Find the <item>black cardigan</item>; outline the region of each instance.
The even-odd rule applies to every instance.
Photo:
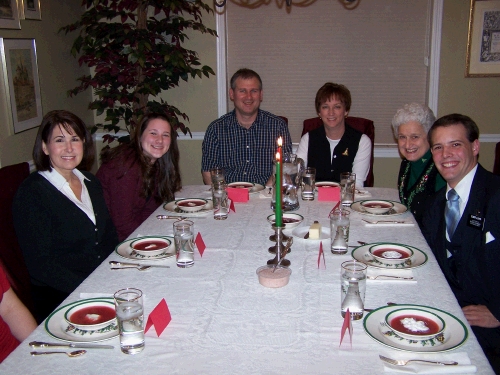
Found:
[[[111,253],[118,242],[116,232],[104,200],[101,186],[96,177],[87,172],[82,172],[90,181],[84,180],[92,202],[96,220],[96,225],[90,220],[86,214],[57,189],[45,178],[38,173],[32,173],[22,184],[16,194],[13,204],[14,224],[19,243],[24,255],[32,283],[39,286],[49,286],[60,291],[70,293]]]

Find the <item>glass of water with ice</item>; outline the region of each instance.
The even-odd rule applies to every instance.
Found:
[[[117,291],[114,295],[116,314],[119,330],[121,351],[126,354],[136,354],[142,351],[145,345],[144,332],[144,310],[141,290],[133,288],[127,288]]]
[[[181,268],[186,268],[190,267],[194,265],[194,222],[190,220],[180,220],[173,223],[174,240],[176,249],[177,257],[177,266]]]

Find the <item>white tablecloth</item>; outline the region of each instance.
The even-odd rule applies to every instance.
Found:
[[[152,331],[147,334],[145,350],[136,356],[121,354],[118,337],[106,342],[115,345],[115,350],[92,350],[80,358],[68,358],[62,355],[30,357],[27,341],[53,341],[41,326],[0,365],[0,373],[5,374],[226,374],[377,374],[384,373],[384,367],[377,355],[394,356],[397,352],[374,341],[363,330],[362,321],[353,322],[354,332],[352,350],[346,342],[339,348],[341,326],[339,269],[342,262],[350,259],[350,255],[334,255],[325,247],[326,269],[317,269],[318,243],[295,238],[291,253],[287,257],[291,262],[292,273],[289,285],[280,289],[268,289],[259,285],[255,271],[271,257],[267,250],[272,244],[269,240],[272,231],[266,217],[271,214],[270,199],[262,199],[257,193],[246,203],[236,203],[236,213],[231,212],[226,221],[215,221],[212,217],[195,219],[195,232],[201,232],[207,247],[202,258],[196,253],[194,267],[186,269],[177,268],[173,259],[162,262],[172,265],[169,269],[154,268],[144,272],[133,270],[110,271],[108,260],[124,260],[114,253],[86,280],[71,295],[65,303],[77,300],[82,293],[111,294],[124,287],[139,287],[145,294],[146,315],[165,297],[173,319],[159,339]],[[479,375],[493,373],[418,227],[365,227],[358,212],[351,212],[350,243],[382,241],[405,243],[426,251],[430,261],[424,266],[413,270],[417,283],[368,282],[365,306],[369,308],[381,307],[389,302],[421,304],[445,310],[465,322],[471,335],[463,347],[455,350],[467,352]],[[310,225],[315,219],[328,226],[328,214],[334,203],[314,201],[309,202],[300,201],[299,213],[305,217],[303,225]],[[172,220],[157,220],[155,215],[167,213],[160,208],[130,236],[150,234],[172,234]],[[210,197],[207,186],[186,186],[177,197]],[[369,190],[374,198],[398,200],[396,189],[373,188]],[[413,222],[412,214],[406,213],[397,217]]]

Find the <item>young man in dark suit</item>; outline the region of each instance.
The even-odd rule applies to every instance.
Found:
[[[480,147],[478,126],[467,115],[451,114],[438,119],[429,130],[428,137],[434,162],[439,172],[447,182],[447,186],[439,191],[430,202],[423,218],[422,231],[479,342],[496,373],[500,373],[500,273],[498,269],[500,265],[500,178],[485,170],[477,161]]]

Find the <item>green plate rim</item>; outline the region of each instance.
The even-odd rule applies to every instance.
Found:
[[[99,340],[88,341],[70,340],[58,337],[53,333],[49,330],[48,325],[50,321],[56,313],[57,314],[61,309],[68,308],[81,303],[85,302],[104,301],[102,302],[114,301],[113,297],[96,297],[94,298],[81,299],[67,304],[60,307],[55,310],[45,319],[44,323],[44,327],[47,334],[55,339],[65,342],[76,343],[87,343],[105,341],[113,338],[118,336],[118,330],[116,330],[116,334],[107,338]]]
[[[450,351],[456,349],[464,344],[467,340],[469,336],[469,331],[466,326],[462,321],[452,314],[446,311],[433,307],[424,305],[406,304],[396,304],[398,305],[384,306],[380,307],[370,312],[364,317],[363,322],[363,328],[366,334],[375,341],[381,344],[381,345],[389,347],[393,349],[403,351],[417,353],[434,353]],[[428,351],[421,351],[408,349],[404,349],[382,342],[371,334],[367,329],[366,325],[368,320],[374,313],[384,309],[401,308],[405,307],[418,308],[426,308],[432,310],[437,311],[446,315],[456,320],[464,330],[464,336],[460,342],[456,345],[450,348],[444,350]]]
[[[141,236],[128,239],[126,239],[118,244],[115,248],[114,252],[120,257],[124,259],[132,260],[137,261],[155,261],[168,259],[175,255],[175,251],[172,255],[166,257],[150,259],[143,259],[131,258],[125,257],[120,254],[119,255],[118,249],[119,247],[127,242],[131,242],[136,240],[154,237],[159,238],[165,238],[170,240],[171,241],[171,245],[169,247],[174,245],[174,238],[173,236],[165,235],[147,235],[145,236]]]
[[[367,264],[367,266],[380,269],[394,269],[398,270],[411,269],[415,269],[424,266],[428,261],[428,255],[422,250],[414,246],[405,244],[395,243],[390,243],[393,244],[400,245],[402,246],[409,247],[414,250],[418,251],[424,255],[425,259],[423,263],[417,266],[413,266],[400,268],[395,268],[397,267],[392,268],[376,266],[374,266],[368,263],[362,262],[363,263]],[[356,260],[357,260],[353,255],[355,252],[361,248],[379,244],[385,244],[390,242],[385,242],[384,241],[380,242],[368,243],[364,245],[361,245],[357,247],[351,251],[351,257]]]
[[[371,199],[366,199],[358,200],[352,203],[349,207],[355,211],[363,215],[366,215],[376,217],[387,217],[398,216],[408,212],[408,207],[402,203],[391,200],[385,199],[381,199],[369,198]],[[399,212],[395,214],[374,214],[364,211],[358,210],[354,208],[353,209],[353,205],[358,204],[361,206],[361,202],[370,201],[372,200],[376,200],[390,202],[394,204],[394,206],[398,205],[404,207],[405,209],[403,212]]]

